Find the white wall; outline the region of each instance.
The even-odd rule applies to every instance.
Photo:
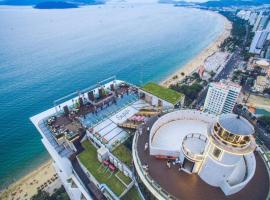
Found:
[[[168,102],[153,95],[142,90],[140,91],[145,94],[145,101],[152,105],[153,106],[158,106],[158,100],[161,100],[162,102],[162,107],[166,109],[173,108],[174,106],[174,105]]]
[[[154,106],[158,106],[158,98],[154,96],[152,96],[152,105]]]
[[[203,121],[203,122],[211,124],[215,122],[216,120],[216,116],[202,112],[195,110],[178,110],[164,115],[158,119],[152,127],[150,133],[149,141],[150,155],[167,155],[174,156],[178,157],[180,152],[181,151],[170,151],[166,149],[157,147],[152,144],[152,139],[157,130],[162,126],[167,123],[171,121],[178,120],[184,120],[186,119]],[[179,143],[181,142],[180,140]]]
[[[65,157],[61,157],[55,150],[47,140],[48,139],[42,138],[42,142],[51,156],[54,161],[54,166],[69,196],[72,200],[74,200],[78,199],[78,196],[80,196],[82,192],[86,198],[90,200],[91,199],[93,199],[91,197],[80,182],[76,176],[74,176],[72,170],[73,168],[70,161]],[[79,188],[71,188],[68,182],[66,181],[71,177],[73,177],[73,179],[78,187]]]
[[[245,164],[244,157],[242,157],[240,161],[238,163],[234,170],[228,178],[227,180],[230,185],[236,185],[240,183],[244,180],[247,169],[246,165]]]
[[[214,146],[209,146],[209,150],[208,155],[205,159],[203,163],[202,167],[198,175],[207,183],[213,186],[220,187],[225,194],[228,195],[235,193],[239,191],[246,186],[246,184],[250,181],[253,176],[255,172],[256,165],[256,161],[253,153],[244,156],[242,155],[237,155],[231,154],[224,152],[220,160],[217,160],[211,156],[211,150]],[[245,175],[247,171],[247,177]],[[244,159],[245,156],[245,161]]]
[[[226,195],[230,195],[240,191],[240,190],[244,188],[247,184],[253,177],[255,173],[256,167],[256,161],[255,157],[253,153],[252,153],[248,155],[245,155],[245,159],[247,164],[247,176],[244,181],[236,185],[231,185],[226,181],[220,186],[223,191]]]
[[[173,105],[172,104],[167,102],[167,101],[162,100],[163,109],[164,107],[166,109],[173,108]]]
[[[207,156],[199,173],[199,175],[202,179],[203,180],[210,185],[218,187],[222,184],[227,177],[231,174],[235,167],[234,165],[230,165],[226,166],[227,165],[222,165],[215,160],[213,159],[209,156]]]

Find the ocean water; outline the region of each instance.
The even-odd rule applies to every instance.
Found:
[[[152,3],[145,4],[131,3],[111,3],[100,6],[86,6],[78,9],[56,10],[36,10],[30,7],[16,7],[0,6],[0,156],[0,185],[3,186],[26,173],[48,158],[46,151],[40,141],[40,136],[28,118],[51,107],[54,100],[79,89],[84,88],[110,76],[115,75],[119,78],[139,85],[148,81],[160,81],[195,56],[206,47],[223,31],[224,20],[216,14],[205,11],[175,7],[171,5]]]
[[[255,114],[259,116],[270,116],[270,112],[264,109],[256,108],[256,110]]]

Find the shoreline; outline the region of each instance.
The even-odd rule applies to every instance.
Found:
[[[37,192],[36,188],[52,177],[56,173],[52,164],[52,160],[50,159],[40,164],[42,165],[37,167],[27,174],[10,185],[5,189],[0,192],[0,198],[6,199],[10,199],[13,197],[17,199],[16,197],[27,195],[28,196],[23,198],[28,198]],[[212,43],[211,43],[198,54],[184,65],[178,67],[180,68],[175,72],[166,77],[163,81],[160,81],[160,84],[166,87],[168,87],[172,84],[176,83],[184,79],[188,75],[192,73],[198,69],[203,64],[205,60],[215,52],[219,51],[219,46],[226,38],[230,36],[230,33],[232,26],[231,22],[223,16],[214,12],[214,14],[224,17],[224,30],[216,37]],[[181,74],[183,71],[185,74],[183,77]],[[16,192],[16,195],[12,196],[13,193]],[[176,76],[178,78],[172,78]],[[34,184],[29,184],[34,182]],[[55,182],[59,182],[59,180]],[[38,181],[38,183],[35,182]]]
[[[214,41],[205,48],[198,54],[185,64],[181,66],[179,66],[179,69],[174,72],[166,77],[161,82],[160,80],[160,84],[168,88],[171,84],[175,84],[181,81],[187,76],[191,74],[197,70],[200,66],[204,65],[204,62],[207,58],[220,50],[219,46],[221,45],[224,40],[230,36],[232,27],[232,23],[225,17],[222,15],[212,11],[209,11],[217,15],[221,16],[224,20],[224,29],[222,33],[218,35]],[[184,75],[180,74],[184,73]]]
[[[49,159],[33,170],[7,187],[7,188],[0,191],[0,199],[6,200],[9,199],[28,199],[32,196],[38,192],[37,188],[44,184],[48,185],[44,188],[51,193],[55,188],[59,188],[62,185],[61,182],[56,174],[56,172],[53,166],[53,163],[51,159]]]

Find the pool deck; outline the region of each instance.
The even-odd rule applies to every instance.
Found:
[[[149,149],[144,151],[145,143],[149,141],[149,135],[145,127],[150,126],[150,128],[156,119],[147,123],[143,129],[143,134],[139,136],[137,146],[138,154],[142,164],[147,164],[149,168],[149,175],[164,189],[169,193],[179,199],[198,200],[237,200],[241,199],[256,200],[265,200],[267,196],[269,189],[269,176],[265,165],[262,159],[259,154],[255,151],[256,165],[256,169],[254,177],[252,179],[242,190],[235,194],[226,197],[220,188],[211,186],[206,183],[196,174],[191,175],[186,173],[182,171],[178,171],[179,167],[173,166],[169,169],[166,165],[166,160],[161,160],[157,159],[149,154]]]

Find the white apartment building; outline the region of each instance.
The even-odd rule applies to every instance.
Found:
[[[260,12],[260,13],[257,18],[255,22],[252,30],[253,32],[257,31],[259,25],[262,18],[263,12]]]
[[[220,82],[216,83],[210,83],[206,98],[204,105],[204,111],[214,114],[218,115],[227,113],[231,113],[233,109],[241,90],[241,86],[237,84],[230,82]]]
[[[251,12],[252,11],[246,10],[248,11],[244,10],[242,10],[238,12],[237,15],[239,17],[242,19],[247,20],[249,19]]]
[[[255,23],[257,18],[257,14],[258,13],[255,12],[251,13],[251,14],[249,18],[249,23],[252,27]]]
[[[266,26],[265,31],[267,31],[269,34],[270,31],[270,20],[268,20],[268,24]],[[270,40],[270,33],[269,35],[268,33],[267,40]]]
[[[269,32],[265,30],[263,31],[256,31],[255,36],[253,38],[249,51],[250,53],[259,54],[260,54],[264,44],[266,40],[269,33]]]
[[[269,77],[263,76],[258,76],[255,82],[254,86],[254,90],[259,91],[257,92],[262,92],[267,88],[269,88],[269,84],[270,82],[268,78]]]
[[[264,30],[265,26],[266,27],[268,20],[269,17],[267,15],[263,15],[261,19],[257,29],[258,31],[263,30]]]

